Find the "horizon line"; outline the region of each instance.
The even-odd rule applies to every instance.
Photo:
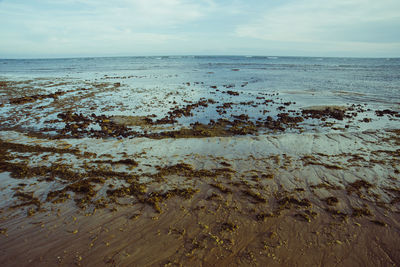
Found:
[[[400,57],[396,56],[380,57],[368,56],[370,57],[364,56],[309,56],[279,55],[235,55],[223,54],[217,55],[219,54],[189,55],[191,54],[183,55],[176,55],[173,54],[169,55],[130,55],[108,56],[66,56],[44,57],[16,57],[4,58],[0,57],[0,60],[34,60],[57,59],[78,59],[101,58],[155,58],[159,57],[163,58],[174,57],[233,57],[264,58],[262,57],[271,58],[338,58],[361,59],[400,59]]]

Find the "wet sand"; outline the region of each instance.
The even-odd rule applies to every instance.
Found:
[[[213,103],[197,101],[183,105],[168,114],[130,118],[99,114],[80,114],[66,104],[72,99],[41,93],[39,97],[23,98],[10,95],[5,98],[3,107],[15,111],[12,116],[3,119],[0,134],[0,262],[6,266],[224,266],[397,266],[400,262],[400,145],[399,130],[394,127],[381,129],[373,123],[398,123],[397,111],[371,110],[359,107],[309,107],[280,115],[283,111],[260,123],[237,112],[226,121],[185,124],[180,118],[191,118],[189,113]],[[48,131],[32,127],[31,122],[46,116]],[[18,117],[30,103],[36,103],[27,120]],[[50,100],[46,108],[40,109],[37,102]],[[270,108],[286,106],[276,99]],[[19,127],[10,127],[12,120]],[[318,129],[310,131],[312,124]]]
[[[399,167],[398,132],[371,132],[356,134],[289,134],[277,136],[242,137],[178,140],[72,140],[58,140],[56,148],[79,151],[77,158],[84,158],[85,152],[93,153],[102,145],[101,153],[106,151],[110,154],[126,153],[125,158],[134,158],[138,163],[134,170],[138,177],[124,177],[125,184],[105,193],[103,188],[115,183],[112,173],[103,183],[92,182],[96,195],[86,200],[91,189],[70,188],[68,198],[56,197],[50,201],[41,200],[48,192],[65,184],[63,180],[38,179],[32,180],[10,178],[9,173],[2,173],[3,189],[2,201],[7,201],[2,209],[1,261],[8,266],[65,265],[75,264],[84,266],[107,265],[212,265],[216,264],[255,265],[353,265],[395,265],[400,261],[399,244]],[[18,133],[3,133],[2,137],[11,136],[26,145],[49,147],[51,141],[22,136]],[[83,161],[102,170],[107,163],[96,162],[102,154]],[[55,153],[48,163],[70,162],[71,158]],[[124,164],[110,164],[109,172],[127,173]],[[39,208],[30,198],[16,193],[21,191],[30,192],[42,203]],[[142,193],[134,192],[131,185],[137,183],[144,185]],[[74,163],[69,171],[78,171],[81,167]],[[34,152],[36,158],[48,152]],[[175,194],[176,189],[187,190]]]

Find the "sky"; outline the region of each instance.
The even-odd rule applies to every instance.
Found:
[[[400,57],[400,0],[333,0],[329,1],[313,0],[75,0],[0,0],[0,58],[41,58],[64,57],[107,56],[194,55],[254,55],[277,56],[333,56],[356,57]]]

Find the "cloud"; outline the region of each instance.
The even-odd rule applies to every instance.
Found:
[[[99,6],[97,1],[91,1],[90,5],[94,10],[95,16],[107,19],[112,23],[114,22],[119,25],[133,26],[138,27],[162,27],[173,26],[195,20],[203,16],[204,14],[204,8],[198,4],[181,0],[140,0],[132,1],[120,0],[118,1],[103,1],[103,4]]]
[[[65,26],[77,24],[98,24],[98,26],[108,25],[110,27],[126,27],[137,28],[141,27],[152,28],[150,27],[164,28],[174,26],[195,20],[203,16],[206,12],[207,6],[201,5],[202,1],[192,2],[185,0],[117,0],[109,1],[99,0],[95,1],[91,0],[67,0],[43,1],[43,0],[38,3],[22,4],[6,2],[1,9],[8,9],[10,17],[14,15],[18,16],[25,21],[29,22],[47,24],[55,26]]]
[[[386,31],[388,24],[391,28],[389,32],[393,34],[397,32],[397,38],[388,38],[387,42],[400,42],[400,30],[395,30],[400,28],[400,1],[396,0],[383,0],[379,1],[357,0],[339,0],[333,1],[302,0],[294,2],[287,2],[287,4],[270,9],[263,13],[260,17],[241,25],[236,28],[236,35],[240,37],[249,37],[257,39],[273,41],[294,42],[301,42],[305,43],[316,42],[367,42],[382,42],[382,31]]]
[[[59,0],[0,0],[0,57],[19,56],[17,57],[115,55],[188,54],[204,54],[313,55],[331,55],[384,56],[389,55],[400,56],[400,0],[339,0],[322,2],[318,0],[255,0],[251,1],[239,0]]]
[[[214,4],[213,0],[115,0],[111,1],[99,0],[47,0],[23,2],[24,1],[7,1],[0,3],[0,23],[4,26],[0,30],[1,36],[6,37],[0,46],[3,51],[18,53],[22,50],[47,53],[51,50],[55,53],[68,54],[91,52],[100,54],[115,53],[129,53],[129,51],[143,49],[149,51],[150,46],[158,47],[167,42],[183,38],[179,32],[181,27],[185,27],[192,22],[202,18],[213,8]]]

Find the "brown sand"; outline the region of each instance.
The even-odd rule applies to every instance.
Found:
[[[71,187],[66,191],[72,200],[62,199],[61,203],[44,201],[42,196],[58,187],[42,180],[33,185],[22,176],[18,179],[10,178],[7,173],[2,173],[2,181],[11,185],[3,189],[4,199],[21,191],[31,192],[36,185],[34,196],[41,202],[40,210],[32,199],[22,195],[10,202],[3,201],[1,225],[0,261],[6,266],[80,266],[167,266],[172,265],[195,266],[233,265],[238,266],[307,266],[311,265],[332,266],[394,266],[400,263],[399,238],[399,161],[397,132],[381,132],[357,134],[302,135],[292,134],[273,137],[265,136],[257,137],[175,140],[73,140],[55,141],[25,137],[21,134],[8,132],[7,136],[15,136],[14,142],[24,143],[25,147],[17,146],[8,149],[19,151],[35,143],[35,157],[40,156],[51,145],[58,148],[53,154],[61,159],[47,159],[61,163],[71,161],[71,156],[61,148],[99,153],[87,160],[87,164],[110,165],[115,173],[124,173],[127,167],[98,160],[105,151],[117,156],[114,150],[129,153],[138,163],[131,172],[138,174],[130,184],[142,183],[145,187],[134,192],[114,189],[128,188],[129,184],[110,188],[119,194],[103,194],[109,183],[99,184],[91,181],[96,197],[84,199],[92,192]],[[107,198],[101,206],[97,200],[102,195]],[[160,148],[152,153],[148,146]],[[211,145],[221,156],[206,147]],[[63,179],[68,185],[70,179],[66,175]],[[119,180],[129,181],[121,174]],[[191,154],[185,151],[185,141]],[[77,163],[70,169],[80,168]],[[149,152],[139,156],[141,150]],[[24,187],[17,183],[28,183]],[[95,146],[101,142],[103,147]],[[292,143],[302,144],[295,147]],[[234,151],[243,151],[240,155]],[[103,177],[108,181],[112,177]],[[179,188],[185,191],[177,193]]]

